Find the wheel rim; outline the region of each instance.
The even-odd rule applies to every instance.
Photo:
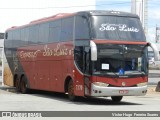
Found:
[[[22,80],[21,85],[21,89],[22,93],[24,93],[26,89],[26,84],[24,80]]]
[[[74,88],[73,83],[74,82],[70,81],[68,89],[68,92],[69,96],[74,96]]]
[[[20,80],[16,79],[15,84],[16,90],[19,91],[19,81]]]
[[[15,87],[18,88],[18,80],[16,78]]]

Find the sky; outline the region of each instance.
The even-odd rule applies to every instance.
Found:
[[[7,28],[9,28],[13,26],[18,26],[29,23],[30,21],[49,16],[51,16],[58,13],[63,13],[79,11],[96,9],[107,10],[117,10],[122,11],[131,12],[131,0],[0,0],[0,32],[4,32]],[[155,40],[155,30],[156,24],[159,28],[160,26],[160,0],[148,0],[148,36],[149,40],[154,42]]]
[[[58,13],[65,13],[79,11],[87,10],[91,9],[95,9],[95,0],[0,0],[0,32],[4,32],[7,28],[9,28],[13,26],[18,26],[29,23],[31,21],[45,17],[52,16]],[[90,5],[92,6],[87,6]]]

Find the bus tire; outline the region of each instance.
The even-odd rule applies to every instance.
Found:
[[[29,89],[26,87],[28,86],[24,76],[23,76],[20,83],[20,89],[22,94],[24,94],[28,93]]]
[[[123,96],[111,96],[113,102],[120,102],[122,100]]]
[[[16,92],[20,92],[20,83],[18,77],[16,77],[15,80],[15,84]]]
[[[68,86],[68,96],[69,100],[74,101],[76,100],[76,96],[74,94],[74,87],[73,82],[74,81],[70,80]]]

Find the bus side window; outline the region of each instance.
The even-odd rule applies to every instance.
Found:
[[[23,42],[22,45],[28,45],[29,31],[28,27],[24,27],[26,28],[22,28],[21,31],[21,41]]]
[[[49,23],[43,23],[45,24],[40,24],[39,29],[39,37],[38,42],[41,43],[47,43],[49,38],[48,39],[49,33]]]
[[[66,18],[62,20],[61,29],[61,41],[68,41],[73,40],[73,25],[74,21],[73,17],[69,17],[71,18]]]
[[[74,51],[75,61],[80,71],[83,71],[83,65],[84,67],[83,59],[84,55],[83,57],[83,47],[76,47]]]
[[[49,42],[59,42],[60,38],[61,30],[61,20],[56,20],[58,21],[52,21],[49,26]]]
[[[21,42],[21,36],[20,38],[21,34],[20,33],[20,29],[16,29],[18,30],[14,30],[12,34],[13,34],[12,39],[12,48],[15,48],[20,46],[24,44]]]
[[[5,39],[8,39],[8,32],[6,32],[5,35]],[[1,39],[2,39],[2,38],[1,37]]]
[[[89,34],[89,25],[87,19],[81,16],[76,16],[75,25],[75,39],[90,39]]]
[[[7,34],[7,41],[5,43],[5,48],[12,48],[12,40],[13,32],[12,31],[8,31]]]
[[[39,35],[39,25],[36,25],[29,27],[29,43],[32,44],[37,44],[38,43]]]
[[[86,74],[90,74],[90,70],[91,70],[90,66],[91,62],[90,59],[91,61],[90,54],[90,47],[85,47],[84,54],[84,65],[85,69],[84,67],[85,70],[84,70]]]

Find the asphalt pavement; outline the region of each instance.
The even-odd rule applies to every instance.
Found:
[[[157,85],[160,80],[160,70],[149,70],[149,74],[148,83],[150,85]]]

